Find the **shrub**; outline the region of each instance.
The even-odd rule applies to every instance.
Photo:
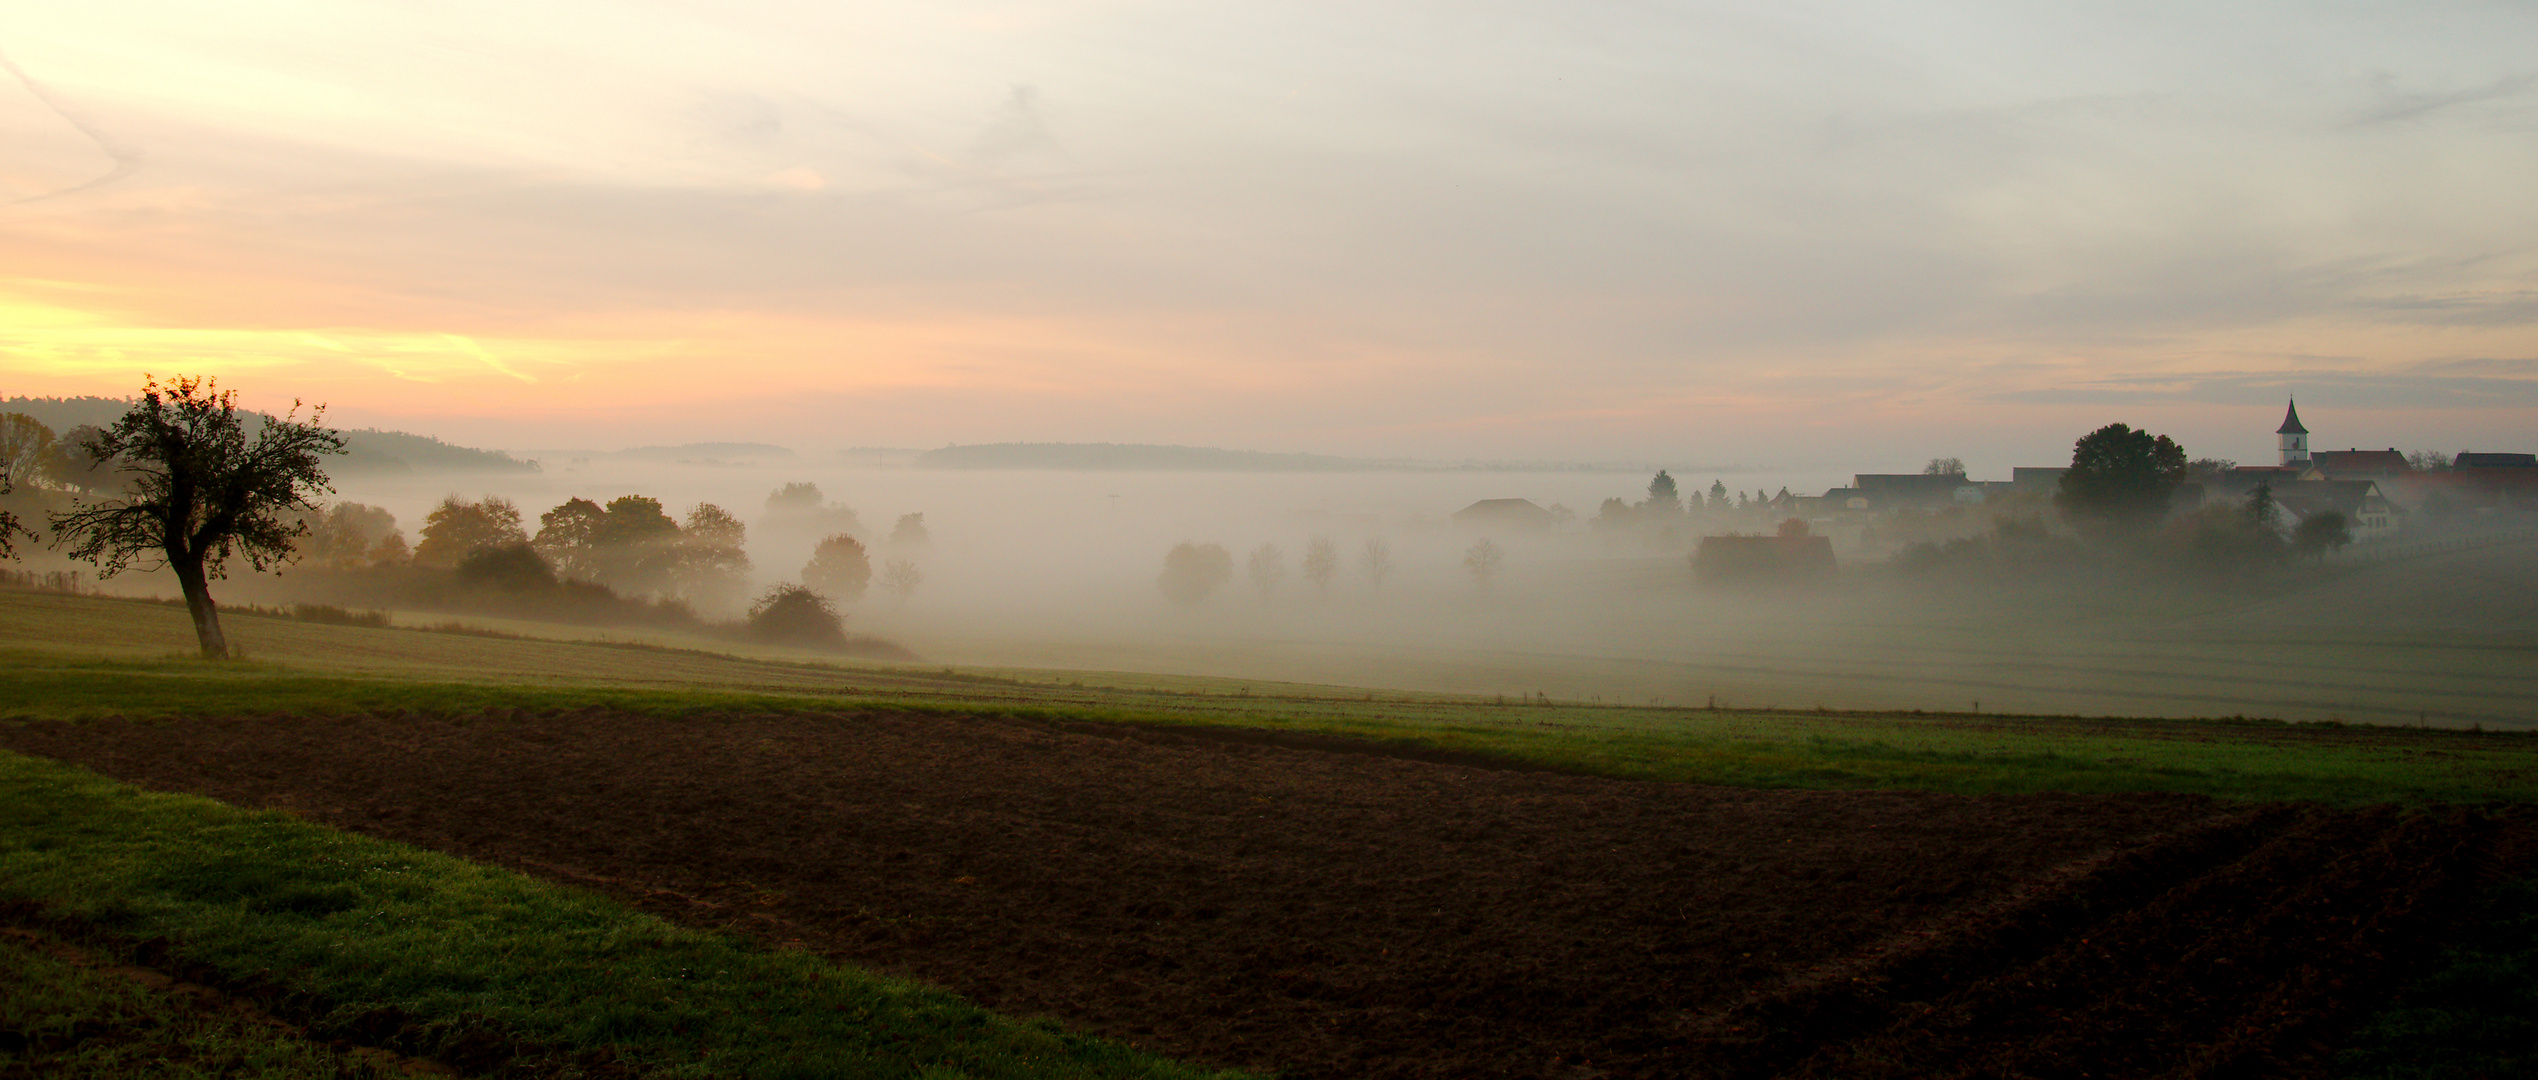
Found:
[[[1175,546],[1166,556],[1164,572],[1158,577],[1158,588],[1169,598],[1183,604],[1197,604],[1216,588],[1232,580],[1233,564],[1229,552],[1220,545],[1184,543]]]
[[[787,584],[773,587],[750,608],[747,621],[748,635],[752,640],[769,644],[833,648],[847,645],[842,618],[829,598],[805,586]]]
[[[457,580],[466,585],[517,593],[553,591],[558,583],[552,569],[527,540],[475,548],[458,562],[454,572]]]

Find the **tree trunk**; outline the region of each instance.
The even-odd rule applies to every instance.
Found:
[[[202,656],[206,659],[228,659],[230,655],[218,618],[216,607],[208,592],[207,580],[200,558],[190,560],[172,559],[170,565],[176,574],[197,634]]]

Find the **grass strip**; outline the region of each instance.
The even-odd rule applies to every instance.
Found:
[[[98,969],[22,938],[0,937],[0,1018],[0,1077],[45,1077],[54,1080],[123,1080],[139,1076],[184,1080],[237,1077],[246,1080],[375,1080],[382,1075],[374,1063],[311,1041],[292,1030],[214,999],[146,984],[128,976]]]
[[[617,1060],[665,1077],[1224,1077],[1034,1022],[1003,1018],[942,991],[842,968],[806,954],[758,948],[731,936],[680,928],[591,894],[395,843],[323,829],[280,813],[244,810],[201,798],[143,791],[58,763],[0,751],[0,899],[31,901],[129,938],[172,938],[182,958],[237,978],[262,977],[329,1003],[312,1030],[350,1030],[381,1010],[394,1010],[435,1032],[492,1029],[540,1046],[611,1051]]]
[[[1595,775],[1766,788],[1903,789],[1978,794],[2048,792],[2182,792],[2245,799],[2308,799],[2340,804],[2538,801],[2538,734],[2228,721],[2140,720],[1515,704],[1411,698],[1260,697],[1234,694],[1152,693],[1056,686],[886,693],[852,689],[667,689],[582,683],[529,685],[306,673],[272,665],[181,660],[70,660],[19,654],[0,664],[0,696],[11,719],[419,712],[448,716],[494,709],[612,709],[655,715],[879,709],[1096,721],[1197,729],[1232,727],[1355,738],[1417,751],[1469,755]]]

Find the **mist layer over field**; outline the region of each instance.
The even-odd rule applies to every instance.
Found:
[[[797,578],[818,535],[768,520],[766,497],[784,483],[816,482],[827,501],[853,509],[877,575],[874,589],[845,607],[850,630],[899,640],[929,662],[1141,671],[1589,701],[2174,716],[2239,715],[2400,723],[2515,725],[2538,723],[2538,616],[2524,600],[2538,580],[2538,554],[2525,542],[2374,563],[2335,563],[2256,585],[2111,574],[2036,585],[1899,578],[1848,553],[1840,580],[1800,591],[1702,588],[1692,580],[1686,534],[1666,543],[1587,527],[1601,499],[1642,497],[1647,476],[1609,472],[1223,473],[988,471],[779,463],[700,465],[589,458],[518,476],[416,476],[346,483],[340,498],[388,507],[411,538],[442,495],[497,495],[516,501],[533,533],[537,514],[571,497],[655,496],[675,515],[710,501],[752,523],[747,548],[758,587]],[[1464,564],[1480,534],[1452,523],[1451,513],[1483,498],[1524,498],[1577,511],[1578,519],[1550,532],[1490,532],[1504,563],[1485,587]],[[1167,551],[1181,542],[1222,544],[1234,562],[1232,577],[1197,603],[1174,603],[1157,587]],[[1817,492],[1844,477],[1729,475],[1730,488]],[[1300,563],[1315,538],[1331,540],[1339,562],[1326,590],[1307,580]],[[881,587],[878,574],[890,559],[915,564],[922,581],[904,596]],[[1251,555],[1274,544],[1279,577],[1264,590],[1247,573]],[[277,583],[232,581],[232,597],[287,596],[290,574]],[[921,512],[928,542],[893,544],[894,522]],[[1392,568],[1379,585],[1364,565],[1369,540],[1384,545]],[[1713,477],[1685,475],[1685,489],[1706,488]]]

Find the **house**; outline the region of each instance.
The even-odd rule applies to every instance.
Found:
[[[1959,491],[1970,487],[1963,473],[1937,474],[1857,474],[1853,486],[1859,499],[1866,499],[1866,509],[1878,512],[1888,512],[1900,509],[1934,510],[1956,505],[1961,501]],[[1974,501],[1981,501],[1980,488],[1975,488]]]
[[[1518,498],[1480,500],[1450,516],[1459,527],[1481,531],[1546,531],[1557,525],[1556,515],[1528,500]]]
[[[2272,487],[2270,491],[2293,525],[2323,513],[2333,512],[2342,514],[2353,537],[2358,540],[2383,536],[2395,531],[2404,512],[2382,494],[2377,481],[2368,479],[2348,480],[2297,480]]]
[[[2538,454],[2493,452],[2461,452],[2453,458],[2453,469],[2516,468],[2538,468]]]
[[[2058,493],[2062,477],[2071,470],[2066,467],[2016,467],[2012,469],[2011,490],[2020,494],[2040,494],[2049,496]]]
[[[2405,456],[2394,448],[2377,451],[2363,451],[2355,449],[2344,451],[2315,451],[2310,455],[2313,468],[2326,480],[2380,480],[2391,479],[2411,472],[2412,468]]]

